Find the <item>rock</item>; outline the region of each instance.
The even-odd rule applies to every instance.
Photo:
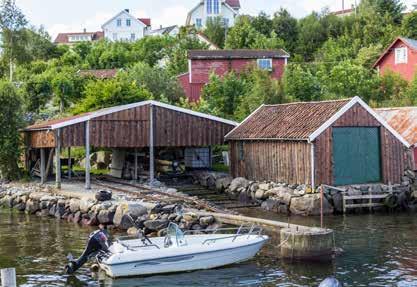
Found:
[[[174,188],[169,188],[165,191],[168,193],[178,193],[178,190]]]
[[[415,201],[417,201],[417,190],[416,190],[412,192],[411,195],[411,199]]]
[[[40,210],[40,206],[39,201],[31,199],[30,199],[26,202],[25,211],[30,214],[34,214],[38,211]]]
[[[132,218],[133,222],[138,218],[143,215],[147,214],[147,208],[137,203],[128,203],[120,204],[117,208],[114,217],[113,221],[116,226],[118,226],[121,224],[123,216],[127,214]]]
[[[240,192],[242,193],[239,193],[238,197],[238,201],[241,203],[247,204],[253,201],[252,197],[245,192]]]
[[[56,208],[56,206],[58,205],[54,204],[49,208],[49,215],[51,216],[55,216]]]
[[[321,201],[320,194],[310,194],[300,197],[292,197],[290,205],[290,210],[292,214],[297,215],[307,216],[314,215],[312,216],[320,215],[321,205]],[[334,209],[333,208],[325,197],[323,199],[323,214],[333,214]]]
[[[82,199],[84,200],[80,200],[80,203],[79,208],[82,213],[86,213],[88,212],[90,208],[94,206],[94,202],[90,200],[88,200]]]
[[[163,228],[165,229],[162,229],[157,232],[157,236],[160,237],[165,237],[167,234],[167,228]]]
[[[220,192],[224,192],[230,185],[232,181],[232,178],[230,177],[222,177],[224,178],[219,178],[217,179],[215,184],[216,186],[216,190]]]
[[[166,205],[161,208],[160,211],[161,213],[166,214],[171,214],[173,213],[176,206],[176,204],[169,204],[171,205]]]
[[[231,183],[230,182],[229,190],[230,192],[235,193],[239,188],[243,188],[246,189],[248,187],[249,183],[249,181],[247,179],[240,177],[233,179]]]
[[[70,200],[69,207],[71,212],[74,213],[75,213],[80,210],[80,201],[81,200],[77,199],[74,198]]]
[[[61,219],[62,217],[65,213],[65,207],[61,205],[58,205],[55,210],[55,214],[54,215],[57,219]]]
[[[278,205],[277,209],[277,213],[284,214],[289,214],[290,212],[288,206],[283,204],[279,204],[281,205]]]
[[[270,198],[261,203],[261,208],[267,211],[271,211],[276,212],[278,208],[279,204],[280,206],[280,201],[276,199]]]
[[[103,201],[107,201],[112,199],[112,192],[110,191],[104,190],[100,190],[102,191],[97,192],[95,195],[96,200],[101,202]]]
[[[139,229],[135,227],[131,227],[127,230],[127,234],[133,236],[137,236],[139,231]]]
[[[411,179],[415,179],[416,177],[416,175],[414,171],[408,169],[408,170],[405,171],[405,176],[406,176]]]
[[[18,204],[13,208],[15,208],[19,211],[21,212],[25,211],[26,207],[26,204],[22,202]]]
[[[250,183],[249,189],[248,189],[250,193],[257,193],[255,192],[259,189],[259,185],[255,182],[251,184]]]
[[[147,215],[144,215],[140,217],[135,221],[135,226],[142,229],[143,228],[145,227],[144,222],[150,219],[149,218]]]
[[[332,196],[333,205],[335,212],[339,213],[343,213],[343,196],[339,191],[338,193],[334,193]]]
[[[168,226],[169,222],[168,220],[164,220],[160,219],[161,220],[156,219],[158,220],[148,220],[144,222],[144,226],[149,229],[153,231],[157,231],[165,228]]]
[[[198,216],[194,213],[192,212],[188,212],[184,214],[183,215],[183,219],[184,221],[193,223],[197,221],[198,220]]]
[[[199,220],[199,222],[201,226],[205,226],[205,227],[212,224],[213,222],[214,224],[215,218],[212,216],[204,216],[206,217],[201,217]]]
[[[271,184],[269,183],[261,183],[263,184],[259,184],[259,186],[258,186],[260,190],[267,191],[271,189]]]
[[[192,230],[194,230],[198,231],[203,229],[202,226],[201,226],[198,224],[193,224],[191,227]]]
[[[121,218],[120,222],[118,224],[114,224],[117,225],[115,226],[123,230],[127,230],[135,225],[134,220],[129,214],[124,214]]]
[[[102,224],[112,224],[113,222],[114,215],[115,213],[108,210],[102,210],[98,212],[97,218],[98,222]]]
[[[81,217],[82,215],[80,211],[79,211],[75,213],[73,217],[73,220],[71,220],[75,223],[79,223],[81,221]]]
[[[255,198],[259,200],[261,200],[266,199],[265,194],[266,194],[266,190],[262,189],[258,189],[255,194]]]
[[[168,220],[171,221],[176,221],[177,215],[178,214],[172,213],[174,214],[171,214],[168,216]]]

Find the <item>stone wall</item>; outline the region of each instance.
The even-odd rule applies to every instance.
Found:
[[[215,228],[217,224],[212,216],[205,217],[201,217],[192,212],[182,212],[184,206],[176,204],[168,204],[151,202],[110,200],[104,201],[89,199],[83,199],[54,194],[54,189],[37,185],[16,186],[12,184],[0,184],[0,207],[13,209],[35,215],[45,217],[53,217],[77,224],[89,226],[95,226],[101,223],[106,225],[111,229],[127,230],[129,234],[134,235],[138,233],[139,229],[144,230],[146,234],[163,236],[169,223],[174,221],[182,230],[199,230],[207,228]]]

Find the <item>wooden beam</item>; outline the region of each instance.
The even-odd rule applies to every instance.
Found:
[[[72,175],[72,169],[71,154],[71,147],[68,147],[68,178],[71,179]]]
[[[40,168],[41,180],[41,184],[44,184],[46,182],[46,178],[45,173],[46,173],[45,166],[46,163],[44,162],[46,161],[45,156],[45,150],[46,149],[42,148],[40,150],[40,162],[41,160]]]
[[[61,157],[60,159],[61,151],[61,129],[58,129],[56,133],[56,150],[55,154],[56,158],[56,188],[59,189],[61,188]]]
[[[49,153],[48,160],[45,172],[46,179],[49,176],[51,167],[53,163],[53,160],[54,150],[55,149],[51,148]]]
[[[149,145],[149,167],[150,165],[149,172],[149,180],[151,187],[153,184],[155,179],[154,170],[154,108],[152,104],[150,106],[150,126]]]
[[[137,149],[136,147],[134,150],[134,180],[137,181],[138,179],[138,162],[137,155],[138,157]]]
[[[85,170],[85,188],[88,190],[92,189],[91,188],[91,178],[90,171],[91,173],[90,154],[90,121],[87,121],[85,125],[85,149],[86,153]]]

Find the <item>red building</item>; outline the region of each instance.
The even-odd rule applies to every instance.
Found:
[[[417,40],[410,39],[401,37],[398,37],[380,57],[375,63],[373,67],[377,69],[381,75],[385,74],[387,71],[391,71],[400,74],[405,80],[410,81],[412,80],[416,71],[417,57]]]
[[[262,69],[269,70],[273,79],[281,79],[289,54],[283,50],[277,50],[192,50],[188,52],[189,68],[189,72],[178,76],[181,85],[188,99],[192,101],[198,101],[200,98],[201,91],[205,84],[209,83],[209,78],[212,73],[221,76],[229,72],[234,71],[238,73],[242,71],[251,65],[256,65]]]

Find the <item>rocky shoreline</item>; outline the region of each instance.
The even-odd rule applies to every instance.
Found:
[[[19,185],[9,184],[2,184],[0,187],[0,208],[6,208],[13,209],[30,214],[42,217],[52,217],[85,226],[96,226],[99,224],[106,224],[110,230],[114,229],[125,231],[131,235],[136,235],[140,229],[151,236],[164,236],[167,228],[170,222],[177,223],[182,230],[200,230],[208,228],[215,229],[218,225],[213,216],[200,216],[195,212],[187,210],[191,207],[181,204],[177,204],[158,202],[146,202],[142,200],[125,200],[100,198],[100,194],[96,194],[96,198],[80,198],[68,195],[59,194],[51,187],[46,187],[36,184]]]

